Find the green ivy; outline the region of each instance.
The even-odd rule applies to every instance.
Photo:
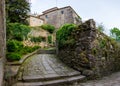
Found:
[[[45,24],[40,27],[45,30],[46,30],[50,33],[53,33],[55,29],[55,27],[53,25]]]
[[[27,39],[27,35],[30,31],[32,29],[28,26],[18,23],[8,23],[7,26],[7,30],[6,28],[7,32],[7,36],[6,34],[7,40],[12,39],[20,41],[23,41],[23,39]]]
[[[48,36],[48,43],[52,43],[52,36]]]
[[[74,24],[67,24],[63,25],[62,27],[59,27],[61,28],[57,31],[56,36],[58,43],[58,47],[61,48],[66,45],[68,45],[72,43],[73,45],[75,41],[74,40],[71,36],[72,31],[76,28],[76,25]]]
[[[40,37],[31,37],[30,40],[32,42],[39,42],[43,41],[43,37],[39,36]]]

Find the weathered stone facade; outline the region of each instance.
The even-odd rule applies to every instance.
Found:
[[[5,5],[4,0],[0,0],[0,86],[4,86],[2,85],[3,81],[3,77],[4,73],[3,74],[4,69],[3,71],[4,67],[3,69],[3,64],[5,56],[5,46],[6,42],[5,44],[6,39],[4,38],[6,38],[5,33]]]
[[[40,25],[44,24],[44,20],[41,19],[33,15],[30,15],[28,19],[27,19],[29,23],[29,25],[33,27],[38,26],[42,26]]]
[[[75,11],[69,6],[61,8],[54,7],[56,8],[52,8],[48,10],[44,11],[42,15],[39,15],[40,18],[44,19],[45,23],[48,24],[54,25],[57,29],[58,28],[64,24],[69,23],[73,23],[77,24],[81,23],[81,19]]]
[[[88,21],[87,21],[79,26],[72,34],[71,36],[75,39],[75,44],[73,45],[69,45],[62,47],[64,48],[59,49],[59,56],[62,61],[68,65],[82,72],[82,74],[86,75],[88,76],[92,75],[96,76],[91,78],[100,77],[104,75],[107,75],[115,71],[120,70],[120,57],[119,55],[120,47],[115,41],[111,39],[107,36],[96,29],[95,23],[92,19]]]

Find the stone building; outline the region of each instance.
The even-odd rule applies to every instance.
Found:
[[[29,18],[27,19],[29,23],[29,25],[34,27],[35,26],[41,26],[44,22],[44,20],[35,16],[36,15],[29,15]]]
[[[66,23],[72,23],[77,24],[81,23],[81,19],[77,13],[76,13],[72,7],[68,6],[66,7],[60,8],[56,7],[49,9],[43,12],[43,14],[38,16],[39,18],[44,19],[44,23],[46,24],[50,24],[56,26],[54,27],[58,28],[62,25]]]

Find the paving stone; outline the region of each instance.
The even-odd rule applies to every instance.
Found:
[[[57,59],[55,55],[49,54],[40,54],[32,56],[25,61],[22,65],[20,70],[22,74],[21,73],[21,77],[20,76],[17,78],[22,78],[25,82],[25,83],[22,82],[17,84],[16,86],[20,86],[18,85],[25,86],[34,86],[46,84],[56,83],[63,82],[67,81],[76,80],[80,78],[76,77],[77,73],[79,75],[80,73],[70,68],[65,65],[60,61]],[[48,82],[42,82],[41,81],[44,81],[42,80],[47,80],[47,81]],[[34,81],[36,82],[37,83],[32,83],[32,81]],[[38,81],[39,79],[40,81],[41,82],[37,82],[36,81]],[[48,80],[54,80],[52,81],[48,81]],[[26,83],[29,81],[31,83]],[[75,78],[74,76],[75,74]],[[66,78],[67,76],[67,80]]]

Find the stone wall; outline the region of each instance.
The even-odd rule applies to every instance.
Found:
[[[2,85],[3,79],[3,74],[4,76],[3,71],[3,61],[5,57],[5,42],[6,40],[5,37],[6,39],[5,34],[5,9],[4,11],[5,7],[4,4],[5,6],[4,1],[5,0],[0,0],[0,86],[4,86]]]
[[[28,20],[30,26],[35,27],[36,26],[40,26],[44,24],[44,21],[42,19],[35,17],[37,16],[31,15],[30,16],[27,20]]]
[[[78,26],[78,28],[73,31],[71,36],[75,39],[75,44],[73,45],[69,45],[62,47],[64,48],[59,49],[59,53],[58,55],[61,60],[66,64],[71,67],[72,67],[77,70],[83,72],[81,73],[87,76],[94,76],[93,78],[97,77],[101,77],[102,76],[107,75],[115,71],[120,70],[120,58],[119,54],[120,48],[116,42],[104,34],[100,32],[96,29],[95,22],[92,18],[84,23]]]

